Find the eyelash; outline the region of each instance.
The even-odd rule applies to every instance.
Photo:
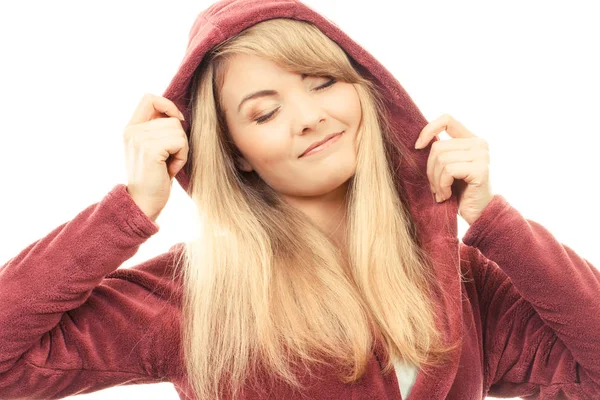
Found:
[[[267,115],[255,119],[256,124],[262,124],[270,120],[279,109],[281,107],[279,107]],[[338,81],[334,78],[333,78],[329,80],[329,81],[322,85],[314,89],[314,90],[318,91],[326,88],[332,85]]]

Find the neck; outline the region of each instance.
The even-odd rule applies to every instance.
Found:
[[[339,246],[342,251],[345,251],[346,246],[345,241],[346,224],[347,192],[349,181],[332,191],[318,196],[289,197],[285,195],[285,199],[292,205],[304,213],[328,235],[335,244]]]

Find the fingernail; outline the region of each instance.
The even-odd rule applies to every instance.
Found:
[[[415,149],[419,149],[422,143],[422,140],[419,138],[416,143],[415,145]]]
[[[185,119],[183,113],[180,112],[181,120],[184,121],[185,121]]]

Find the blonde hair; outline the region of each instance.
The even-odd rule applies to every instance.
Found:
[[[395,144],[389,138],[390,127],[381,98],[372,82],[360,75],[345,52],[314,25],[303,21],[277,18],[256,24],[216,46],[204,59],[192,79],[190,153],[186,166],[190,179],[190,194],[198,210],[198,238],[185,243],[180,265],[183,277],[182,324],[182,342],[187,376],[197,398],[220,398],[226,394],[233,397],[261,371],[263,381],[254,387],[260,391],[266,376],[279,378],[296,389],[303,389],[295,368],[302,366],[312,375],[311,365],[331,365],[340,372],[338,378],[345,383],[356,381],[365,371],[377,337],[381,338],[387,353],[415,366],[438,365],[447,361],[459,344],[443,345],[442,334],[436,329],[432,286],[436,285],[431,261],[418,244],[410,214],[397,192],[388,152]],[[287,203],[254,172],[244,172],[236,167],[237,150],[228,132],[221,109],[219,91],[228,57],[240,53],[258,55],[288,70],[311,75],[328,76],[353,84],[360,98],[362,118],[357,134],[357,169],[348,186],[347,231],[348,254],[344,254],[320,228]],[[384,366],[384,374],[394,369],[390,356]]]

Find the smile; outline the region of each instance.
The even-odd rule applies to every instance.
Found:
[[[323,151],[324,150],[328,149],[334,144],[339,141],[344,132],[341,132],[341,133],[330,138],[329,140],[308,152],[301,157],[299,158],[303,158]]]

